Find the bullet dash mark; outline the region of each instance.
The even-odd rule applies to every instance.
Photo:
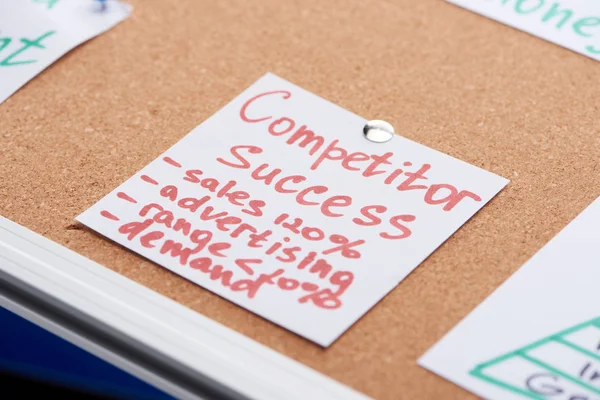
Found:
[[[164,161],[169,164],[178,168],[180,168],[183,166],[171,158],[169,157],[164,157],[163,160]]]
[[[155,180],[146,175],[142,175],[141,178],[142,180],[146,182],[154,185],[158,185],[158,182]]]
[[[121,198],[122,199],[135,204],[137,201],[123,192],[119,192],[118,194],[117,192],[117,197]]]
[[[106,218],[111,220],[118,221],[119,221],[119,218],[111,213],[105,210],[104,210],[100,212],[101,215]]]

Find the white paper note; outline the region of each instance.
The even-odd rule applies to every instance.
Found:
[[[132,9],[128,5],[114,1],[108,1],[106,9],[101,11],[97,2],[82,0],[0,0],[0,104],[26,83],[63,55],[78,45],[106,31],[127,17]]]
[[[487,399],[550,399],[585,400],[600,399],[600,275],[600,197],[575,219],[499,288],[422,357],[419,361],[420,365]]]
[[[372,143],[362,133],[366,120],[271,74],[267,74],[137,174],[78,217],[79,221],[102,234],[194,282],[272,321],[326,347],[405,277],[504,186],[508,180],[401,137],[395,137],[387,143]]]
[[[592,0],[564,0],[560,1],[550,0],[446,0],[455,4],[480,14],[564,47],[594,59],[600,61],[600,2]]]

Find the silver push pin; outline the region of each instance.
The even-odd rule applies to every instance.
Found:
[[[367,122],[363,129],[363,134],[369,141],[377,143],[383,143],[388,141],[392,139],[395,134],[393,126],[387,122],[382,120],[374,120]]]

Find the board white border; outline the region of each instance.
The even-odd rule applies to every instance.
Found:
[[[107,327],[113,332],[161,354],[167,354],[175,361],[199,377],[207,377],[248,398],[270,400],[299,399],[326,399],[363,400],[369,398],[333,380],[151,290],[5,218],[0,217],[0,273],[14,282],[20,282],[56,303]],[[0,304],[109,362],[156,386],[175,397],[183,399],[202,399],[200,395],[189,391],[105,348],[22,305],[0,292]]]

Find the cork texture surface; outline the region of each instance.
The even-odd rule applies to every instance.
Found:
[[[335,379],[377,399],[469,399],[475,397],[416,365],[416,360],[600,194],[600,105],[597,84],[600,80],[600,63],[439,0],[265,0],[259,1],[129,0],[135,10],[130,18],[107,33],[73,50],[0,105],[0,214]],[[269,71],[368,119],[383,119],[393,124],[398,134],[510,179],[511,183],[408,277],[327,350],[313,344],[213,294],[103,238],[74,221],[75,217],[120,184]]]

